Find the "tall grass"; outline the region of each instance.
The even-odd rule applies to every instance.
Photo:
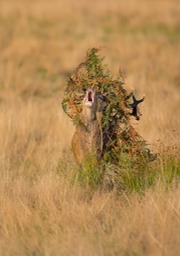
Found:
[[[20,173],[14,178],[13,172],[7,177],[1,178],[0,185],[0,200],[1,204],[0,217],[1,221],[0,230],[1,237],[0,250],[1,255],[113,255],[163,255],[161,254],[174,255],[178,254],[179,248],[179,233],[180,229],[179,220],[180,211],[179,196],[180,190],[178,178],[180,174],[179,163],[173,158],[173,164],[166,159],[160,159],[160,163],[155,163],[153,175],[145,169],[144,176],[129,171],[119,176],[122,178],[118,188],[116,187],[110,190],[104,184],[94,187],[86,178],[87,183],[82,186],[82,179],[78,181],[74,179],[74,171],[78,172],[71,163],[60,161],[60,167],[63,167],[64,173],[59,169],[47,170],[36,175],[35,171],[32,176]]]
[[[160,154],[158,155],[157,159],[150,163],[145,162],[145,163],[140,162],[140,163],[133,166],[131,163],[123,166],[110,164],[100,165],[97,162],[94,158],[87,158],[82,166],[74,166],[73,173],[71,180],[72,184],[78,184],[84,188],[97,189],[108,191],[115,190],[119,193],[130,193],[134,191],[140,194],[149,189],[155,187],[160,183],[166,188],[170,187],[180,182],[180,157],[175,155],[171,152]],[[68,178],[70,173],[62,171],[61,163],[57,169],[59,173],[63,173]],[[69,168],[66,166],[66,171]]]

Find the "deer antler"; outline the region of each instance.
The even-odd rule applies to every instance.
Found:
[[[131,94],[133,101],[133,103],[129,104],[132,108],[132,113],[129,114],[132,115],[136,117],[136,120],[140,120],[141,113],[139,112],[138,105],[142,102],[143,102],[145,98],[145,94],[142,99],[138,100],[136,98],[133,91],[132,93],[131,93]]]

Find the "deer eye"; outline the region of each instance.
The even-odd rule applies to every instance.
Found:
[[[100,94],[98,94],[98,98],[101,100],[103,100],[103,96]]]

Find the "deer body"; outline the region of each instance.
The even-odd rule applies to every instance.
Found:
[[[88,156],[92,156],[99,161],[105,150],[105,141],[107,142],[107,135],[105,131],[104,132],[102,126],[103,110],[107,103],[103,100],[103,96],[99,93],[97,93],[92,89],[88,89],[85,96],[83,100],[83,106],[80,118],[80,122],[77,126],[74,134],[72,140],[72,149],[76,160],[80,165]],[[139,100],[136,99],[133,93],[131,93],[134,102],[129,105],[132,107],[132,111],[131,115],[135,116],[138,121],[140,119],[140,115],[138,112],[138,104],[144,101],[144,97]]]
[[[80,121],[81,121],[77,126],[74,134],[72,140],[72,148],[75,158],[78,163],[82,163],[85,158],[89,156],[89,155],[94,157],[98,160],[100,159],[102,152],[103,145],[102,126],[101,118],[102,114],[102,100],[98,98],[98,94],[92,89],[88,89],[86,93],[86,95],[83,101],[83,109],[81,115]]]

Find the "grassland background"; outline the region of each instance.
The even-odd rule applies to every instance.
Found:
[[[117,195],[114,191],[105,193],[84,189],[77,185],[72,185],[69,179],[61,174],[59,170],[68,171],[70,176],[75,168],[70,150],[70,142],[74,127],[62,111],[60,106],[66,77],[84,59],[87,48],[102,46],[102,55],[106,56],[105,61],[114,75],[118,74],[120,67],[126,75],[125,83],[128,89],[135,88],[137,96],[146,95],[146,99],[141,108],[143,115],[139,123],[133,122],[139,132],[157,151],[164,146],[180,146],[180,57],[180,6],[178,0],[160,0],[154,1],[142,0],[112,1],[104,0],[89,1],[31,0],[0,0],[0,148],[0,255],[176,255],[179,250],[180,218],[180,191],[177,184],[167,190],[160,183],[154,188],[146,191],[143,197],[136,193]]]

